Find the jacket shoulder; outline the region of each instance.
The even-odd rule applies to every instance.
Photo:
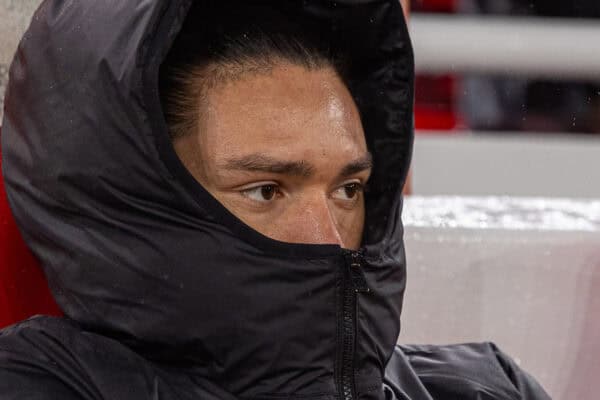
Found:
[[[77,384],[77,374],[66,370],[62,364],[74,362],[67,355],[64,344],[60,341],[61,331],[73,329],[67,323],[47,317],[35,317],[6,328],[0,331],[0,398],[8,400],[18,399],[47,400],[59,398],[68,400],[93,399],[83,394]]]
[[[153,398],[153,387],[159,386],[160,379],[154,366],[119,342],[106,337],[82,330],[76,323],[63,318],[47,317],[35,317],[0,331],[0,399],[5,400],[21,399],[44,400],[48,399],[83,400],[94,400],[120,398],[126,398],[131,400]],[[164,399],[173,398],[165,394]]]
[[[398,346],[395,350],[402,353],[433,399],[459,398],[464,400],[471,399],[481,399],[484,393],[486,399],[550,400],[549,396],[534,378],[522,369],[493,343],[473,343],[441,346],[435,345],[416,345]]]

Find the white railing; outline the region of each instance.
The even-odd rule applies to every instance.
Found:
[[[527,134],[510,132],[490,132],[484,133],[468,132],[458,135],[440,134],[436,132],[419,131],[415,141],[412,169],[413,193],[418,195],[511,196],[594,199],[600,199],[600,139],[593,135],[585,136],[575,135],[563,136],[544,133]]]
[[[420,14],[412,14],[410,24],[411,35],[414,45],[417,71],[437,73],[454,72],[478,72],[546,77],[585,79],[600,79],[600,20],[522,17],[452,16],[435,16]]]

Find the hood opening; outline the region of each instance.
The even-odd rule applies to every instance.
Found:
[[[402,188],[409,168],[413,139],[412,112],[413,90],[413,72],[412,49],[403,20],[389,21],[393,13],[384,13],[392,5],[379,2],[366,2],[362,7],[346,2],[312,1],[308,2],[292,1],[275,3],[267,1],[236,1],[228,0],[195,2],[186,10],[183,24],[171,24],[170,41],[162,46],[159,70],[159,87],[167,82],[164,78],[170,65],[185,63],[194,64],[199,59],[210,58],[211,46],[219,45],[219,37],[229,32],[261,31],[272,33],[301,31],[317,50],[329,56],[348,87],[359,109],[369,150],[374,156],[374,170],[365,191],[366,215],[362,246],[373,247],[398,230]],[[339,254],[339,245],[293,244],[270,239],[245,224],[225,208],[194,179],[176,156],[169,139],[164,119],[156,124],[155,134],[163,160],[170,171],[204,207],[209,207],[212,215],[242,237],[257,245],[294,254]],[[162,106],[153,101],[153,108],[160,111],[157,115],[164,115]],[[364,25],[365,16],[360,12],[371,13],[370,24]],[[156,86],[154,73],[146,86]],[[161,46],[149,46],[158,50]]]

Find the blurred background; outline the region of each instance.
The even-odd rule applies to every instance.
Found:
[[[556,0],[415,0],[412,6],[418,30],[423,23],[433,36],[436,30],[452,29],[453,36],[440,35],[442,48],[444,40],[461,40],[449,46],[466,48],[484,46],[488,48],[481,56],[473,54],[467,60],[454,61],[451,55],[444,60],[424,54],[421,59],[417,96],[417,125],[423,129],[451,130],[456,129],[489,132],[507,131],[520,132],[553,132],[600,135],[600,73],[597,54],[599,35],[600,2],[593,0],[576,0],[568,2]],[[587,60],[571,59],[570,54],[580,47]],[[503,52],[486,60],[485,54]],[[493,65],[498,57],[503,58],[502,65]],[[446,54],[455,51],[451,48],[440,50]]]
[[[600,388],[600,260],[600,2],[596,0],[411,0],[409,21],[415,53],[417,73],[415,115],[416,134],[411,183],[404,210],[405,236],[409,275],[399,342],[443,343],[494,340],[540,381],[554,399],[597,399]]]
[[[600,172],[596,160],[600,154],[600,3],[596,0],[412,0],[410,21],[415,50],[417,68],[415,121],[418,133],[413,170],[413,194],[499,195],[600,198]]]
[[[402,0],[409,22],[416,60],[415,149],[403,216],[409,275],[399,343],[445,343],[494,341],[540,381],[555,399],[596,400],[600,391],[600,205],[600,0]],[[1,105],[10,63],[19,40],[40,0],[0,0],[0,101]]]

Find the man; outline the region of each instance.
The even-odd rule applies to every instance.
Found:
[[[412,140],[412,51],[397,1],[162,1],[115,2],[89,0],[74,2],[44,1],[19,49],[11,73],[2,139],[4,175],[12,208],[25,237],[42,264],[54,294],[67,318],[37,317],[4,330],[0,337],[0,393],[3,399],[338,399],[547,399],[542,389],[492,345],[396,347],[405,277],[401,219],[401,191],[408,167]]]

